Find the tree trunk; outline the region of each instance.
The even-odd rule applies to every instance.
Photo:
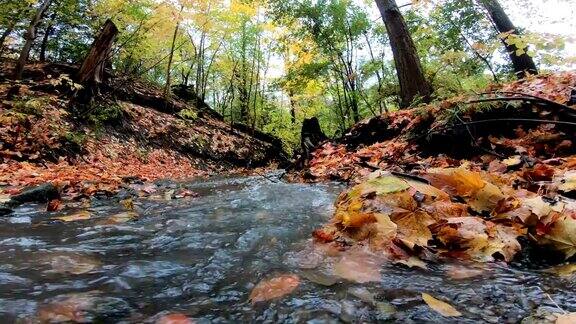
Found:
[[[115,24],[109,19],[105,23],[101,31],[92,44],[88,54],[84,60],[76,77],[77,81],[85,87],[80,91],[78,100],[84,103],[88,102],[92,99],[99,84],[103,82],[106,63],[109,58],[113,43],[118,33],[118,30]]]
[[[315,117],[309,118],[304,119],[301,130],[301,156],[298,162],[298,166],[301,168],[307,166],[311,155],[314,150],[319,144],[327,139],[326,135],[322,132],[318,119]]]
[[[394,0],[375,0],[384,21],[389,38],[395,63],[400,86],[400,107],[408,107],[416,98],[420,98],[425,102],[429,102],[431,98],[432,90],[430,83],[426,80],[420,60],[417,53],[416,48],[403,17]]]
[[[513,44],[509,44],[504,41],[503,42],[512,62],[515,73],[518,78],[522,78],[530,74],[538,74],[536,66],[532,58],[526,53],[527,48],[518,48]],[[518,36],[520,35],[518,31],[513,24],[497,0],[480,0],[481,3],[487,11],[489,16],[499,33],[505,33]]]
[[[24,68],[29,56],[30,50],[36,37],[36,29],[42,18],[42,17],[51,4],[52,0],[45,0],[40,6],[33,17],[27,30],[24,36],[25,42],[23,47],[20,53],[19,58],[15,67],[13,74],[13,78],[17,80],[21,79],[23,74]]]
[[[171,70],[174,53],[175,45],[179,29],[180,23],[180,21],[178,20],[175,27],[173,35],[170,53],[168,63],[166,74],[166,83],[165,85],[163,94],[165,99],[166,99],[167,101],[170,88],[171,78]],[[180,13],[181,14],[184,8],[185,7],[181,6]]]
[[[52,33],[54,29],[54,27],[52,23],[50,23],[46,28],[41,44],[40,52],[39,54],[39,58],[40,62],[45,62],[46,60],[46,51],[48,43],[49,38]]]

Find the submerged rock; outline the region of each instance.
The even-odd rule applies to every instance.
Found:
[[[21,204],[29,202],[33,202],[46,203],[54,199],[58,199],[60,195],[57,187],[51,183],[47,183],[40,185],[26,188],[19,194],[12,196],[10,201],[6,204],[11,207],[16,206]]]
[[[4,216],[13,213],[13,210],[4,204],[0,204],[0,216]]]

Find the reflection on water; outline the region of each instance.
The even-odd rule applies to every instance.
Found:
[[[176,200],[148,199],[134,200],[140,218],[133,221],[103,221],[124,211],[117,199],[93,200],[89,210],[91,219],[68,222],[49,222],[45,220],[62,213],[45,213],[42,206],[27,205],[18,209],[16,214],[0,220],[0,323],[30,320],[65,320],[107,322],[152,322],[164,313],[183,313],[198,322],[339,322],[384,321],[419,322],[423,321],[444,322],[451,321],[430,310],[421,300],[420,293],[425,292],[448,301],[464,314],[457,322],[517,322],[529,316],[538,321],[559,311],[549,298],[568,311],[576,311],[575,283],[571,278],[562,278],[537,270],[525,270],[500,264],[484,265],[428,265],[428,270],[410,269],[402,265],[379,263],[381,279],[360,284],[345,280],[335,275],[333,269],[338,257],[310,248],[310,232],[329,219],[336,194],[341,188],[337,186],[274,183],[260,177],[219,179],[187,184],[199,197]],[[301,284],[293,293],[278,300],[253,305],[247,301],[251,290],[260,280],[291,272],[300,276]]]

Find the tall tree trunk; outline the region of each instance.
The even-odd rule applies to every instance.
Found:
[[[46,52],[49,38],[51,35],[54,29],[54,25],[51,23],[49,23],[44,33],[41,44],[39,56],[39,60],[42,62],[46,62]],[[51,19],[55,19],[55,14],[53,14],[51,18]]]
[[[526,53],[527,48],[517,48],[515,44],[509,44],[503,39],[503,43],[511,59],[515,73],[518,78],[522,78],[530,74],[538,74],[537,68],[532,58]],[[481,3],[487,11],[489,16],[499,33],[507,33],[511,35],[519,36],[520,34],[511,21],[497,0],[480,0]]]
[[[109,19],[105,23],[101,31],[92,44],[88,54],[84,60],[76,77],[77,82],[85,86],[80,92],[77,99],[78,100],[83,103],[91,101],[99,84],[103,82],[105,66],[111,52],[113,43],[118,33],[118,30],[115,24]]]
[[[419,97],[425,102],[429,102],[431,98],[432,90],[430,83],[426,80],[420,60],[417,53],[416,48],[403,17],[394,0],[375,0],[384,21],[389,38],[395,63],[400,86],[400,106],[405,107],[409,106],[415,98]]]
[[[25,40],[24,45],[21,51],[13,74],[13,78],[17,80],[21,79],[23,74],[24,68],[29,56],[30,50],[36,37],[36,29],[42,18],[42,17],[49,7],[52,1],[53,0],[45,0],[40,6],[37,10],[34,16],[31,21],[29,26],[24,36]]]
[[[173,35],[171,47],[169,56],[167,69],[166,74],[166,82],[163,93],[165,99],[167,99],[169,93],[171,80],[171,70],[172,64],[175,48],[176,39],[178,34],[180,24],[180,20],[178,20],[175,27]],[[184,8],[185,7],[181,6],[180,13],[181,14]]]

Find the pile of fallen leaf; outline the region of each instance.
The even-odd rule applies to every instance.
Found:
[[[346,249],[360,242],[386,254],[392,259],[406,260],[414,256],[430,259],[453,258],[483,262],[499,260],[511,261],[521,248],[518,238],[522,236],[539,244],[561,252],[567,259],[576,254],[576,201],[556,195],[556,199],[525,190],[516,190],[506,179],[498,175],[480,171],[470,171],[466,167],[429,169],[418,177],[392,174],[377,171],[365,181],[342,193],[336,203],[336,210],[331,223],[313,233],[318,241],[335,245],[341,249]],[[555,188],[565,187],[572,179],[557,178],[549,187],[549,196]]]
[[[26,187],[48,182],[55,184],[66,194],[73,196],[93,194],[97,192],[115,193],[129,178],[147,182],[162,179],[182,180],[223,172],[243,172],[245,167],[264,166],[278,158],[281,148],[234,128],[212,115],[199,113],[195,119],[185,119],[174,113],[168,113],[127,101],[106,102],[102,105],[114,105],[122,114],[121,120],[113,124],[98,125],[78,119],[73,110],[65,84],[69,78],[64,72],[73,73],[76,67],[56,64],[29,64],[26,69],[26,79],[19,82],[1,79],[8,65],[0,67],[0,164],[0,194],[16,194]],[[171,100],[188,109],[195,109],[176,98]],[[152,93],[162,92],[150,86],[147,90]]]
[[[576,72],[534,77],[490,89],[487,93],[474,97],[459,97],[422,107],[390,113],[363,122],[355,126],[340,141],[323,143],[313,154],[309,167],[299,174],[309,181],[336,180],[352,182],[354,186],[340,195],[336,203],[336,211],[330,223],[313,233],[316,240],[344,250],[360,244],[385,253],[391,259],[401,260],[453,258],[486,262],[497,260],[511,261],[525,245],[531,243],[556,251],[568,259],[576,254],[576,204],[571,198],[576,196],[576,149],[574,142],[576,131],[576,107],[571,96],[576,88]]]

